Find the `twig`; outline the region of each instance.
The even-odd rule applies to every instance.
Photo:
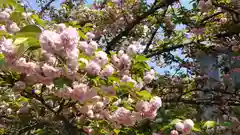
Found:
[[[40,15],[41,17],[44,12],[55,0],[50,0],[41,10],[39,13],[39,17]]]
[[[158,6],[154,6],[142,15],[141,16],[137,16],[135,20],[130,23],[129,24],[125,29],[124,31],[123,31],[115,37],[110,41],[106,48],[106,52],[109,54],[111,50],[113,50],[114,49],[116,45],[122,37],[128,35],[129,32],[138,24],[144,19],[150,15],[156,12],[159,9],[167,6],[169,6],[164,3],[159,4]]]
[[[157,55],[159,55],[165,52],[167,52],[180,48],[187,46],[193,43],[194,42],[188,42],[190,43],[181,44],[166,48],[164,48],[160,50],[154,52],[145,56],[148,58],[153,57]],[[170,43],[166,43],[164,44],[162,45],[164,46],[168,44]]]

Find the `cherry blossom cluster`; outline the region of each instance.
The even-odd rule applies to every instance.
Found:
[[[201,12],[208,12],[212,6],[212,0],[206,0],[208,1],[202,0],[200,0],[199,3],[199,7]]]
[[[135,92],[141,90],[143,86],[149,84],[154,78],[155,74],[154,70],[147,70],[141,80],[135,79],[131,72],[132,62],[137,53],[137,47],[133,44],[129,46],[126,53],[122,50],[110,56],[97,47],[99,46],[97,42],[92,39],[96,36],[92,33],[87,33],[88,40],[80,41],[77,29],[63,24],[58,24],[55,28],[43,30],[38,38],[40,43],[40,48],[41,53],[40,58],[32,58],[23,53],[19,54],[19,46],[16,46],[13,39],[4,37],[0,41],[0,48],[1,52],[4,56],[7,68],[13,71],[25,75],[24,79],[16,82],[13,88],[22,91],[37,84],[54,85],[54,81],[59,78],[66,78],[71,81],[71,85],[64,84],[63,87],[53,92],[55,96],[66,99],[70,99],[77,102],[77,106],[76,110],[88,119],[93,120],[99,120],[104,119],[115,125],[113,128],[119,128],[122,126],[132,126],[144,119],[154,119],[157,115],[157,111],[162,105],[161,97],[155,96],[148,100],[144,100],[137,98]],[[0,14],[1,21],[6,21],[6,25],[1,27],[6,27],[5,31],[11,34],[17,33],[20,29],[14,21],[9,27],[10,13],[6,11],[2,11]],[[119,89],[123,83],[133,83],[133,88],[129,88],[127,102],[118,97]],[[105,81],[111,76],[119,79],[120,82],[115,81],[110,84],[92,84],[88,79],[92,77],[100,77],[98,78]],[[89,133],[93,131],[90,127],[85,127],[84,130]],[[122,106],[127,103],[132,109]],[[117,101],[111,99],[111,96],[117,97]],[[115,109],[111,110],[113,106]]]
[[[11,9],[7,8],[6,8],[1,12],[0,13],[0,22],[4,22],[7,24],[0,26],[0,30],[6,31],[11,34],[16,32],[20,30],[20,29],[16,23],[12,21],[11,22],[10,16],[13,11]]]
[[[175,130],[172,130],[169,135],[176,135],[185,134],[189,134],[194,125],[194,123],[191,119],[187,119],[182,122],[177,122],[175,125]],[[154,132],[154,133],[151,134],[153,135],[162,135],[162,133],[158,133]]]
[[[178,122],[175,124],[175,128],[176,130],[171,131],[171,135],[178,135],[178,131],[179,132],[186,134],[190,132],[194,125],[194,123],[191,119],[187,119],[182,122]]]

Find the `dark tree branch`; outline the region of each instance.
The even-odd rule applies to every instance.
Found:
[[[187,46],[193,43],[194,42],[190,42],[190,43],[181,44],[166,48],[164,48],[160,50],[154,52],[150,54],[147,54],[146,56],[147,58],[154,57],[154,56],[162,54],[162,53],[171,51],[176,49],[181,48],[185,46]],[[163,44],[164,47],[166,45],[170,43],[165,43],[167,44]]]
[[[171,103],[170,102],[174,103],[175,102],[187,104],[198,105],[204,104],[205,105],[222,105],[222,104],[217,102],[211,101],[201,101],[187,100],[181,100],[177,101],[171,100],[164,100],[162,101],[167,103],[167,102]],[[230,102],[229,105],[232,106],[239,106],[240,104],[240,103]]]
[[[222,4],[219,4],[215,2],[212,2],[213,5],[217,7],[220,7],[225,10],[229,12],[235,13],[235,14],[239,15],[239,13],[238,12],[234,10],[229,7]]]
[[[146,54],[147,53],[150,46],[151,45],[154,38],[157,33],[158,30],[161,25],[162,20],[163,20],[167,10],[165,10],[162,16],[163,16],[161,19],[158,23],[159,23],[155,29],[154,29],[148,42],[145,49],[144,49],[143,53]]]
[[[200,23],[201,24],[210,19],[220,14],[225,13],[223,12],[218,12],[210,16],[208,16],[201,20]]]
[[[51,0],[43,7],[42,8],[40,12],[39,11],[39,16],[43,16],[42,15],[44,12],[55,0]]]
[[[162,2],[163,3],[158,4],[160,5],[154,6],[146,12],[144,13],[140,16],[136,17],[136,19],[130,23],[129,24],[125,29],[125,30],[120,33],[110,41],[106,48],[106,52],[108,53],[115,48],[116,45],[123,36],[127,36],[130,31],[138,24],[144,19],[150,15],[154,14],[157,10],[161,8],[166,7],[169,5],[167,4],[166,4]]]
[[[160,26],[157,26],[153,31],[149,40],[143,52],[145,55],[147,53],[150,46],[151,45],[154,38]]]

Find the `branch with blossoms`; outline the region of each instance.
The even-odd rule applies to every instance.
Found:
[[[69,134],[75,134],[78,130],[77,124],[80,124],[80,121],[72,123],[70,118],[73,113],[73,117],[77,118],[76,114],[81,115],[78,117],[84,117],[84,126],[79,127],[89,134],[94,132],[98,132],[99,128],[98,121],[105,120],[109,128],[104,130],[111,133],[111,129],[125,127],[131,127],[145,119],[155,120],[158,109],[162,106],[161,98],[157,96],[152,96],[150,92],[141,88],[150,83],[154,79],[155,71],[150,69],[146,62],[146,58],[131,52],[127,54],[122,51],[109,55],[99,49],[97,42],[93,40],[94,35],[88,34],[88,39],[85,41],[81,41],[76,28],[70,27],[60,24],[50,30],[42,29],[35,25],[27,25],[19,28],[17,24],[13,22],[9,23],[11,13],[5,11],[0,13],[6,15],[2,19],[5,23],[6,28],[2,31],[13,35],[2,37],[0,44],[2,54],[4,57],[4,65],[10,72],[24,76],[14,79],[15,83],[13,87],[9,86],[9,88],[15,91],[16,96],[24,97],[26,101],[22,107],[18,107],[17,114],[30,114],[36,111],[31,104],[33,99],[50,111],[49,115],[54,115],[57,121],[59,120],[63,122],[65,128]],[[32,46],[28,44],[30,38],[26,33],[30,31],[38,35],[32,40],[39,41],[40,45],[34,51],[40,50],[40,55],[34,55],[34,52],[28,52],[22,47],[25,45]],[[53,105],[59,100],[57,108]],[[74,101],[71,103],[64,103],[68,100]],[[19,37],[15,35],[24,35],[24,37]],[[26,57],[30,53],[33,57]],[[102,129],[105,125],[100,125]]]
[[[174,0],[168,3],[162,2],[158,4],[154,5],[146,12],[141,15],[142,16],[137,16],[136,19],[126,26],[126,28],[122,32],[112,39],[106,47],[106,52],[108,53],[109,51],[114,49],[116,45],[123,36],[127,36],[127,35],[135,26],[136,25],[138,24],[143,20],[150,15],[154,14],[155,12],[161,8],[166,8],[170,5],[175,2]]]

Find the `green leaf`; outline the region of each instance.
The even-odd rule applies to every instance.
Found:
[[[137,55],[135,60],[139,62],[146,61],[149,59],[147,58],[146,57],[141,55]]]
[[[18,23],[23,19],[22,12],[16,11],[17,12],[13,12],[10,17],[11,19],[12,20],[17,23]]]
[[[180,119],[175,119],[171,121],[169,125],[175,125],[177,123],[183,121]]]
[[[19,31],[22,32],[32,32],[41,33],[42,31],[38,26],[34,25],[28,25],[24,27]]]
[[[24,27],[20,30],[20,31],[16,33],[16,37],[31,37],[37,39],[38,39],[38,38],[42,31],[38,26],[34,25],[28,25]]]
[[[9,35],[6,31],[0,30],[0,37],[3,36],[8,36]]]
[[[232,126],[234,124],[231,122],[224,122],[219,125],[223,126]]]
[[[109,81],[113,81],[118,82],[120,81],[120,79],[113,76],[109,76],[108,79]]]
[[[46,25],[44,20],[40,19],[38,15],[35,14],[31,16],[35,22],[39,25],[44,26]]]
[[[5,63],[4,55],[1,53],[0,54],[0,67],[2,67]]]
[[[87,36],[80,30],[78,32],[80,37],[83,39],[87,40]]]
[[[18,37],[20,38],[16,38],[14,42],[14,46],[15,45],[21,44],[27,41],[29,39],[26,37]]]
[[[138,92],[135,93],[144,100],[148,100],[152,98],[152,96],[148,91],[145,90]]]
[[[6,4],[14,7],[16,11],[22,11],[23,13],[24,9],[19,3],[18,4],[16,0],[0,0],[0,7],[2,7],[4,3],[5,4]]]
[[[175,57],[179,62],[183,63],[185,61],[183,60],[178,56],[175,56]]]
[[[17,102],[28,102],[29,100],[30,99],[23,97],[21,97],[17,99]]]
[[[198,132],[202,132],[200,127],[199,124],[194,124],[194,128],[193,126],[192,130]]]
[[[212,128],[216,125],[215,121],[206,121],[203,126],[203,127],[209,129],[207,128]]]
[[[123,105],[123,107],[129,110],[133,111],[134,109],[134,108],[130,106],[130,105],[125,102]]]
[[[114,133],[117,135],[121,132],[120,131],[119,129],[114,129]]]
[[[18,47],[17,52],[18,56],[24,55],[23,54],[27,49],[25,45],[23,44],[22,44]]]
[[[61,77],[54,80],[54,85],[58,88],[63,88],[64,86],[65,85],[70,86],[72,82],[70,82],[72,81],[68,79],[63,77]]]
[[[86,27],[92,27],[94,25],[90,23],[87,23],[83,26]]]

